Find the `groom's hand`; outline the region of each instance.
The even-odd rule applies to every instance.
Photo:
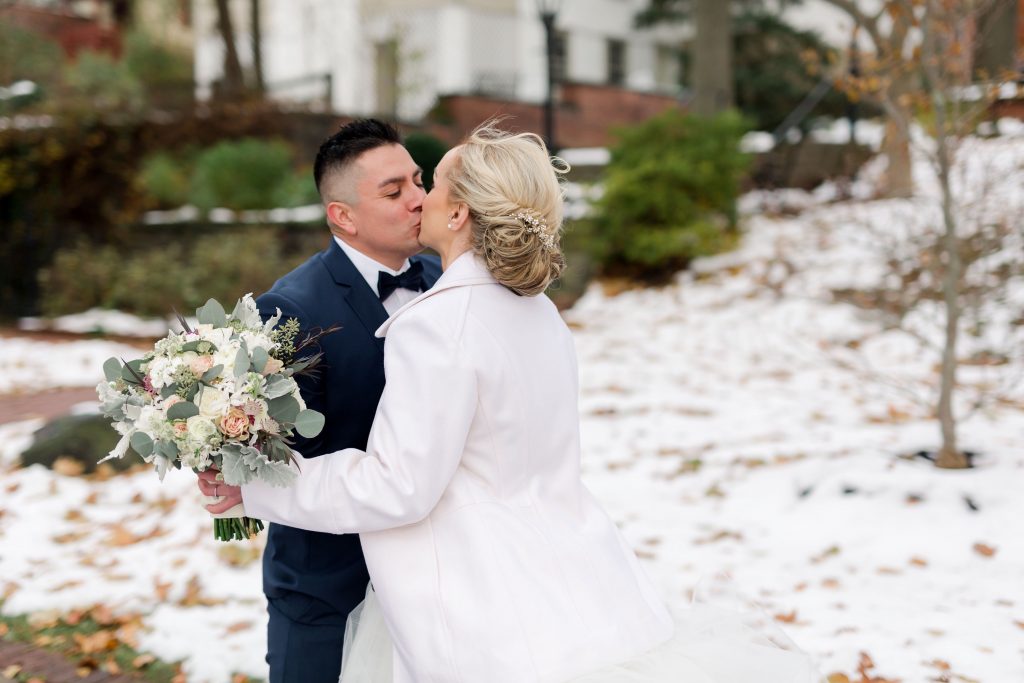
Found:
[[[207,470],[198,473],[198,485],[201,492],[204,496],[217,497],[221,499],[217,502],[204,507],[211,513],[216,514],[224,512],[242,503],[241,487],[228,485],[217,479],[220,474],[218,470]]]

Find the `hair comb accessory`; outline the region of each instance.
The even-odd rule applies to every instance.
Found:
[[[554,250],[555,246],[554,238],[547,231],[547,224],[544,219],[533,216],[523,211],[519,211],[506,217],[519,220],[525,224],[527,232],[536,234],[543,245],[550,250]]]

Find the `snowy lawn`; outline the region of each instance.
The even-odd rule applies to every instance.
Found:
[[[1002,399],[962,422],[961,445],[979,454],[974,470],[944,472],[906,454],[937,446],[938,430],[925,407],[910,398],[935,390],[935,360],[917,341],[896,331],[882,332],[873,317],[832,299],[828,290],[878,278],[877,251],[862,229],[928,214],[913,203],[855,201],[826,205],[804,196],[805,213],[789,218],[750,217],[743,246],[735,253],[703,261],[671,286],[607,295],[596,285],[565,315],[576,336],[580,358],[585,480],[623,530],[672,605],[683,609],[698,582],[728,572],[736,589],[757,601],[828,673],[843,672],[852,680],[999,682],[1024,681],[1024,410],[1024,391],[1009,378],[1024,371],[1020,328],[1006,328],[1010,346],[1006,365],[965,368],[966,393],[997,385]],[[168,661],[182,659],[190,681],[228,682],[231,671],[264,677],[265,612],[260,588],[259,543],[216,544],[190,474],[172,471],[162,486],[150,470],[102,481],[63,476],[38,468],[18,471],[11,464],[39,423],[0,426],[0,591],[8,614],[106,604],[121,612],[140,614],[148,630],[139,634],[139,646]],[[1017,167],[1000,173],[1010,190],[998,200],[1005,209],[1021,216],[1024,140],[1017,138],[980,143],[971,158],[992,158],[1010,149]],[[0,340],[0,358],[11,368],[10,340]],[[1020,303],[1024,290],[1017,282],[1008,301]],[[108,351],[95,354],[95,382]],[[26,347],[18,353],[34,355],[46,350]]]

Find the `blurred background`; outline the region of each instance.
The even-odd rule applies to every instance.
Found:
[[[215,549],[201,511],[174,508],[196,494],[187,480],[161,489],[135,459],[96,468],[118,437],[95,412],[94,389],[107,356],[134,357],[211,296],[223,302],[260,291],[330,242],[310,169],[319,143],[347,121],[372,115],[397,123],[425,174],[475,126],[496,115],[508,129],[535,131],[573,167],[566,179],[565,276],[548,291],[575,332],[580,350],[587,477],[660,583],[681,600],[703,574],[730,570],[822,663],[832,682],[1022,680],[1024,601],[1013,583],[1024,568],[1022,508],[1008,487],[1024,465],[1024,0],[0,0],[0,442],[0,650],[0,680],[59,680],[64,667],[80,680],[245,681],[263,677],[259,541]],[[981,590],[965,577],[979,577],[997,563],[993,588]],[[225,603],[233,610],[227,622],[205,611]]]

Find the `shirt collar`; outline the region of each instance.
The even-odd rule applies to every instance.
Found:
[[[410,268],[410,262],[407,258],[399,270],[391,269],[359,251],[336,236],[332,236],[334,240],[345,253],[376,295],[379,295],[378,286],[378,272],[383,271],[395,276]]]

